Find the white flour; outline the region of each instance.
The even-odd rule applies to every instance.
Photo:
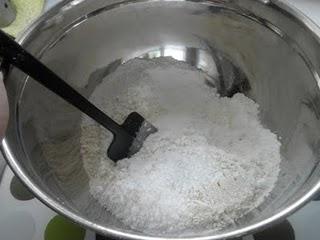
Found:
[[[105,156],[112,135],[86,117],[82,125],[81,151],[84,163],[90,179],[90,192],[108,210],[125,224],[134,229],[149,233],[175,233],[192,229],[220,229],[225,227],[257,207],[271,191],[278,177],[280,161],[280,144],[275,134],[261,125],[258,115],[258,105],[242,94],[237,94],[231,98],[220,98],[213,88],[205,84],[205,74],[185,64],[169,58],[163,58],[155,60],[134,59],[119,67],[116,72],[108,76],[93,94],[91,100],[121,123],[130,112],[137,111],[156,126],[159,131],[149,137],[140,151],[130,159],[124,159],[115,164]]]

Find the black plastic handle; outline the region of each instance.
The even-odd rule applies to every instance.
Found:
[[[19,44],[12,39],[5,33],[0,29],[0,56],[5,60],[16,67],[53,92],[77,108],[102,125],[114,134],[118,132],[125,132],[121,126],[90,102],[63,80],[19,45]]]

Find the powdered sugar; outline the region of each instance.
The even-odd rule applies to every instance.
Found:
[[[174,233],[192,229],[220,229],[230,224],[258,206],[271,191],[278,177],[280,160],[280,144],[275,135],[261,125],[258,115],[258,105],[242,94],[237,94],[231,98],[221,98],[212,87],[205,84],[206,74],[185,64],[169,58],[162,58],[154,60],[135,59],[119,67],[117,71],[107,77],[94,93],[90,99],[119,122],[123,121],[130,112],[136,111],[141,114],[159,129],[158,133],[149,136],[142,149],[130,159],[124,159],[115,164],[107,158],[106,152],[112,136],[106,131],[89,119],[84,119],[82,127],[81,150],[84,163],[90,179],[90,191],[97,200],[118,219],[131,228],[149,233]]]

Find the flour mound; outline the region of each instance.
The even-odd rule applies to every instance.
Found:
[[[231,98],[221,98],[214,89],[205,84],[206,74],[185,64],[168,58],[155,60],[135,59],[119,67],[117,71],[107,77],[92,95],[91,99],[121,123],[131,111],[136,111],[143,115],[157,127],[159,131],[148,137],[140,151],[129,159],[124,159],[115,164],[106,156],[106,150],[112,138],[110,134],[89,119],[85,118],[82,125],[81,151],[86,170],[90,178],[90,191],[97,200],[118,219],[133,229],[149,233],[177,233],[194,229],[221,229],[231,224],[260,205],[274,187],[279,173],[280,157],[280,145],[276,135],[261,125],[258,115],[258,105],[242,94],[237,94]]]

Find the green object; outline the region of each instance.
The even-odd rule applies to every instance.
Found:
[[[10,191],[13,196],[18,200],[25,201],[30,200],[34,198],[34,196],[21,182],[16,176],[14,176],[11,181],[10,186]]]
[[[44,5],[44,0],[12,0],[12,3],[15,7],[17,12],[16,19],[8,26],[4,28],[2,28],[5,32],[15,37],[21,32],[34,20],[40,15],[43,9]]]
[[[45,230],[44,237],[45,240],[84,240],[85,234],[85,230],[78,225],[61,216],[56,216],[52,219],[51,219],[47,226]]]

